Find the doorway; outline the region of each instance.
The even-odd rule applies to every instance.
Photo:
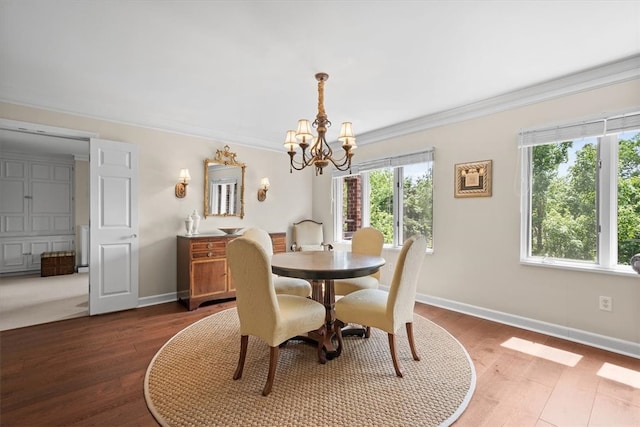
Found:
[[[89,296],[89,315],[129,309],[137,307],[139,294],[138,289],[138,149],[137,145],[121,142],[98,139],[96,134],[15,121],[0,119],[0,153],[17,151],[50,155],[66,155],[71,151],[76,160],[85,153],[88,166],[88,176],[75,180],[79,183],[88,182],[86,197],[88,201],[89,251],[89,283],[87,287]],[[23,227],[13,234],[0,229],[0,238],[28,239],[27,227]],[[65,226],[59,229],[50,229],[69,236],[75,234],[69,232],[72,222],[69,217]],[[71,198],[76,214],[86,203],[79,203],[77,199]],[[19,191],[17,205],[21,205],[20,201],[23,193],[25,201],[30,198],[24,189]],[[28,209],[22,209],[22,216],[29,217]],[[22,180],[26,189],[26,174],[22,174]],[[20,251],[16,251],[16,259],[22,260]],[[73,150],[85,150],[77,155]]]
[[[26,271],[5,273],[0,278],[0,330],[6,330],[83,316],[88,316],[89,278],[85,268],[73,274],[44,277],[40,277],[37,260],[38,254],[26,250],[23,256],[33,261],[27,263]],[[59,128],[54,133],[51,128],[42,130],[41,126],[3,120],[0,120],[0,157],[19,156],[27,160],[31,158],[40,160],[67,158],[73,165],[70,196],[72,208],[71,236],[74,242],[73,248],[76,253],[76,266],[82,265],[81,246],[80,226],[89,224],[89,135],[79,135],[70,133],[68,137],[62,137]],[[0,237],[8,237],[14,240],[20,240],[19,234],[3,228],[0,232]],[[39,248],[39,252],[46,250],[57,250],[55,245],[47,249],[46,245]],[[31,189],[24,191],[31,193]]]

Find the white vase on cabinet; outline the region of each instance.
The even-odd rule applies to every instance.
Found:
[[[187,216],[187,217],[184,222],[185,223],[186,235],[187,236],[191,236],[192,234],[193,224],[193,220],[191,216]]]
[[[192,227],[191,234],[195,235],[199,234],[198,230],[201,218],[196,208],[191,215],[191,218],[193,222]]]

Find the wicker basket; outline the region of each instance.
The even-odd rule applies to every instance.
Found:
[[[58,251],[56,252],[45,252],[41,254],[41,277],[60,275],[73,274],[75,270],[75,251]]]

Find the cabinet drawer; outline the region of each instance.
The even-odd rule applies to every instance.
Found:
[[[191,255],[191,259],[194,260],[201,260],[211,258],[211,259],[220,258],[224,258],[225,254],[224,249],[222,252],[218,251],[211,250],[207,251],[193,252]]]
[[[223,241],[217,240],[219,241],[215,241],[193,242],[191,245],[191,250],[194,256],[198,253],[206,253],[210,252],[214,254],[213,256],[224,256],[226,249],[226,241],[222,240]]]

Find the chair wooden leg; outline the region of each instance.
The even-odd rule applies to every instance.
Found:
[[[242,375],[247,352],[248,342],[248,335],[241,335],[241,346],[239,358],[237,368],[232,379],[236,380],[240,379]]]
[[[420,358],[417,353],[415,346],[415,344],[413,332],[413,326],[412,322],[407,322],[406,325],[406,329],[410,347],[412,355],[414,360],[418,361],[421,359]]]
[[[269,369],[268,374],[267,381],[264,388],[262,393],[264,397],[270,394],[275,376],[275,371],[276,371],[279,354],[279,346],[270,347],[270,354]]]
[[[326,328],[324,325],[316,331],[319,335],[319,337],[317,345],[317,352],[319,363],[324,364],[325,364],[327,360],[326,355],[323,349],[324,349],[324,344],[326,332]]]
[[[343,348],[343,341],[342,328],[346,325],[342,322],[338,320],[334,323],[334,332],[337,338],[338,342],[338,348],[337,346],[336,352],[337,356],[340,356]]]
[[[403,377],[401,370],[400,372],[399,364],[397,358],[395,344],[395,338],[394,334],[388,333],[388,339],[393,363],[396,374],[399,377]]]

